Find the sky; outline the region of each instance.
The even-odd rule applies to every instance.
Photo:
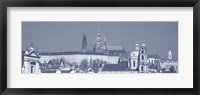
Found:
[[[95,44],[95,40],[97,36],[98,31],[98,27],[100,27],[99,29],[102,36],[106,36],[107,43],[105,44],[110,45],[118,45],[123,46],[126,50],[130,52],[133,51],[136,43],[140,44],[145,43],[147,47],[149,55],[150,54],[157,54],[162,58],[167,58],[168,51],[171,50],[173,55],[173,58],[178,58],[178,22],[123,22],[119,22],[115,21],[117,22],[22,22],[22,50],[25,50],[26,46],[28,49],[33,41],[34,46],[35,50],[36,49],[40,52],[53,52],[76,51],[80,51],[83,37],[84,33],[86,36],[88,45],[93,45]]]

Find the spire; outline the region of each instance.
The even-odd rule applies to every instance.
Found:
[[[145,43],[142,43],[141,47],[142,45],[143,47],[146,46]]]
[[[34,51],[34,46],[32,41],[31,44],[30,51]]]
[[[138,50],[136,51],[140,50],[139,44],[137,42],[135,45],[135,50]]]
[[[141,44],[141,48],[140,49],[142,50],[147,51],[147,48],[144,42]]]
[[[24,51],[28,51],[28,49],[26,45],[26,50]]]
[[[172,51],[170,49],[168,52],[168,59],[171,60],[172,60]]]
[[[25,54],[28,54],[29,52],[28,48],[26,46]]]
[[[86,51],[87,45],[87,41],[86,36],[87,35],[83,34],[82,45],[82,50],[85,51]]]
[[[100,26],[98,26],[98,34],[96,35],[100,36]]]
[[[104,46],[104,49],[107,49],[106,42],[106,36],[104,36],[104,44],[103,42]]]
[[[35,51],[35,52],[39,52],[37,47]]]
[[[98,26],[98,32],[100,32],[100,26]]]
[[[31,47],[34,47],[33,42],[31,42]]]

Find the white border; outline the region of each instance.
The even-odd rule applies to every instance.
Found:
[[[142,7],[94,7],[55,7],[45,7],[47,8],[41,7],[34,8],[32,7],[9,7],[7,13],[8,34],[7,39],[8,43],[7,47],[8,47],[7,71],[8,77],[7,75],[8,88],[193,88],[193,8],[191,7]],[[21,21],[178,21],[179,23],[178,43],[179,49],[179,74],[21,74]]]

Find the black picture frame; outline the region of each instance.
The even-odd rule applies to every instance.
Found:
[[[119,95],[123,94],[132,95],[199,95],[200,89],[200,81],[199,83],[200,75],[199,54],[200,26],[200,0],[1,0],[0,3],[0,91],[1,95],[26,95],[45,94],[43,95],[52,94],[62,95],[67,94],[75,95],[98,94],[112,94]],[[193,56],[194,61],[193,63],[194,67],[193,74],[193,88],[132,88],[134,89],[128,88],[123,88],[125,89],[119,88],[75,88],[77,89],[70,88],[66,89],[62,88],[63,89],[53,88],[32,88],[34,89],[26,88],[7,88],[7,33],[7,7],[70,7],[68,6],[73,7],[127,7],[193,7],[193,53],[194,51]]]

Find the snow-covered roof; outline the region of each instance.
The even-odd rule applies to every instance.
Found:
[[[126,71],[128,67],[127,64],[123,63],[124,64],[105,64],[102,70],[103,71]]]
[[[24,56],[37,58],[40,58],[40,56],[38,52],[32,51],[28,51],[28,55],[27,53],[26,55],[24,51]]]

